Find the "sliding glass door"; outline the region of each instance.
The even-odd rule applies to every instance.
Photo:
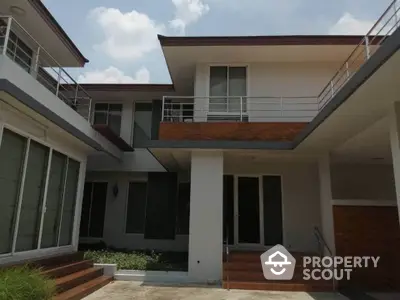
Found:
[[[41,214],[43,207],[44,192],[48,159],[50,149],[38,143],[31,141],[29,146],[27,168],[26,167],[23,193],[19,216],[18,231],[15,251],[18,252],[36,249],[38,248],[39,231],[41,219]]]
[[[230,120],[237,121],[247,110],[247,68],[241,66],[232,67],[234,66],[211,66],[210,70],[209,111],[211,118],[217,118],[225,120]]]
[[[4,128],[0,148],[0,190],[2,194],[0,204],[0,254],[29,251],[62,246],[71,245],[75,212],[80,163],[50,148],[30,139],[17,134]]]
[[[50,172],[50,174],[47,192],[46,211],[44,216],[42,236],[41,247],[44,248],[49,248],[58,246],[58,238],[60,226],[60,222],[63,208],[62,206],[67,163],[67,157],[60,153],[53,151]]]
[[[0,189],[1,193],[0,210],[1,214],[0,221],[0,254],[3,254],[11,252],[15,225],[18,208],[18,202],[23,171],[24,160],[27,144],[27,139],[8,130],[4,130],[0,150]]]

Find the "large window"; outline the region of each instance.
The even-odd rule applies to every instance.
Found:
[[[23,166],[27,143],[26,139],[10,131],[5,129],[3,133],[0,150],[0,189],[1,193],[0,210],[2,215],[0,219],[0,254],[9,253],[11,250],[18,207],[18,202],[21,182],[22,180]]]
[[[209,111],[210,115],[218,116],[222,116],[223,119],[229,119],[229,116],[232,116],[232,120],[237,120],[237,116],[247,111],[247,100],[245,96],[247,95],[247,71],[246,67],[215,66],[211,66],[210,69]]]
[[[146,141],[151,140],[152,120],[152,107],[153,109],[152,103],[135,103],[134,124],[134,138],[133,145],[140,145],[140,143]]]
[[[80,233],[80,237],[85,237],[102,238],[103,236],[104,224],[106,207],[107,191],[108,184],[105,182],[86,182],[85,184],[83,200],[81,218]]]
[[[129,185],[129,190],[127,210],[126,219],[126,233],[144,233],[145,225],[146,204],[147,200],[147,182],[131,182]]]
[[[71,245],[77,193],[80,163],[39,143],[4,128],[0,148],[0,189],[1,193],[0,210],[0,254],[13,253],[53,247]]]
[[[94,124],[101,124],[108,125],[113,132],[119,136],[120,134],[121,128],[122,108],[122,104],[97,103],[95,105],[94,120]]]
[[[24,187],[20,212],[19,215],[19,223],[16,247],[16,252],[31,250],[38,248],[38,242],[42,208],[43,206],[44,192],[49,152],[49,148],[48,148],[31,140],[29,149],[27,166],[25,174]]]

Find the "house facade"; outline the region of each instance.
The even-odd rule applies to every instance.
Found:
[[[324,255],[381,255],[382,261],[379,270],[367,270],[356,273],[353,283],[361,286],[396,287],[400,279],[393,270],[393,261],[398,262],[395,253],[400,245],[399,222],[400,156],[398,86],[400,33],[397,20],[399,4],[394,1],[384,15],[392,22],[379,21],[366,36],[159,37],[160,42],[173,84],[77,84],[65,71],[65,67],[83,67],[86,60],[38,0],[19,2],[23,15],[10,10],[10,3],[1,4],[0,41],[0,190],[4,191],[0,263],[7,263],[46,256],[77,251],[79,243],[103,243],[112,248],[188,252],[188,277],[197,282],[224,282],[225,287],[242,287],[234,277],[253,276],[251,288],[261,288],[258,275],[229,273],[225,266],[232,252],[260,253],[280,243],[293,253]]]

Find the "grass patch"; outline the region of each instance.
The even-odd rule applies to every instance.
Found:
[[[84,255],[85,259],[90,259],[97,263],[116,264],[118,269],[143,270],[181,271],[187,271],[187,253],[177,252],[166,252],[144,251],[127,251],[119,250],[121,251],[111,250],[87,250]]]
[[[51,300],[55,294],[56,290],[56,286],[55,281],[43,275],[39,269],[31,268],[27,266],[17,267],[0,270],[0,299],[3,300]]]

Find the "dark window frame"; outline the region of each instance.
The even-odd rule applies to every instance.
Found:
[[[94,106],[93,119],[93,124],[96,125],[106,125],[110,127],[113,131],[113,132],[119,136],[120,136],[122,127],[122,120],[123,104],[121,103],[99,102],[96,102]],[[116,117],[114,116],[119,116],[119,127],[118,129],[114,128],[111,127],[109,121],[111,116],[112,117]],[[100,117],[105,118],[106,122],[99,122],[95,120]],[[111,106],[118,107],[118,109],[117,110],[113,110]],[[100,106],[104,106],[104,108],[99,108]]]
[[[126,200],[125,213],[125,220],[124,225],[125,223],[124,232],[125,234],[129,234],[144,235],[145,231],[146,219],[146,212],[147,204],[148,190],[149,186],[148,181],[134,180],[133,181],[129,181],[128,187],[128,191]],[[134,184],[144,184],[146,193],[145,191],[144,207],[143,212],[144,216],[142,221],[142,226],[141,230],[136,232],[131,231],[133,232],[128,231],[128,218],[133,216],[129,216],[129,209],[130,193],[131,185]]]

